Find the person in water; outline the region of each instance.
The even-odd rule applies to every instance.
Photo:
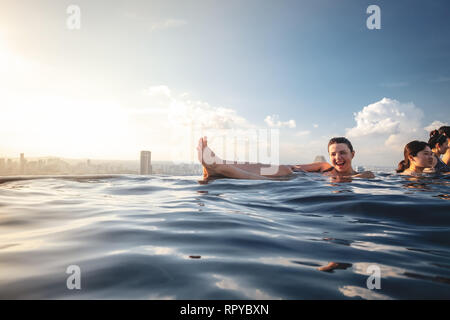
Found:
[[[356,172],[352,167],[352,161],[355,155],[355,152],[351,143],[346,137],[336,137],[331,139],[328,144],[328,149],[331,165],[327,162],[320,162],[304,165],[298,165],[292,166],[293,171],[318,172],[328,176],[340,176],[370,178],[374,178],[373,172],[367,171],[360,173]]]
[[[353,147],[349,140],[343,137],[333,138],[329,141],[328,148],[331,164],[324,162],[302,165],[282,165],[276,166],[276,171],[271,174],[263,174],[265,168],[267,170],[270,165],[260,164],[240,164],[225,162],[214,154],[207,144],[207,136],[199,139],[198,152],[198,157],[203,166],[203,176],[205,180],[211,177],[224,177],[238,179],[266,179],[290,176],[296,171],[309,172],[317,172],[328,176],[339,177],[350,177],[373,178],[374,174],[369,171],[361,173],[356,172],[352,167],[352,160],[355,154]]]
[[[446,136],[448,141],[450,138],[450,126],[443,126],[439,128],[438,132]],[[442,160],[446,165],[450,166],[450,149],[449,147],[444,155],[443,154]]]
[[[441,155],[445,155],[449,148],[448,143],[448,139],[445,134],[441,134],[438,130],[435,130],[430,133],[430,138],[428,143],[431,148],[434,155],[432,169],[433,167],[435,172],[442,173],[450,172],[450,166],[444,163],[440,158]]]
[[[434,155],[430,147],[427,142],[419,141],[415,140],[408,143],[404,148],[404,160],[401,161],[398,166],[397,173],[408,175],[414,175],[423,173],[426,168],[432,168],[433,166]]]

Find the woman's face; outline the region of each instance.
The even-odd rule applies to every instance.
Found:
[[[351,171],[351,163],[354,156],[354,150],[352,153],[346,143],[336,143],[329,146],[329,150],[330,160],[333,167],[339,172],[346,172]]]
[[[433,154],[430,148],[426,147],[425,149],[421,151],[415,156],[409,156],[410,160],[410,161],[414,163],[416,167],[428,168],[432,167],[433,161]]]
[[[445,154],[449,146],[448,147],[448,143],[449,139],[445,139],[447,140],[441,145],[437,144],[437,147],[439,154]]]

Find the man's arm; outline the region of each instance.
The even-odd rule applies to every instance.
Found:
[[[375,178],[375,175],[370,171],[364,171],[366,172],[359,173],[355,175],[351,176],[353,177],[366,178],[368,179]]]
[[[328,169],[332,168],[332,167],[329,163],[325,162],[317,162],[315,163],[309,164],[297,165],[291,166],[291,169],[294,171],[315,172],[322,172]]]

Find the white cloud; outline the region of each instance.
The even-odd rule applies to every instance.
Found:
[[[161,108],[165,108],[169,123],[173,126],[193,126],[204,129],[244,129],[254,127],[246,119],[238,115],[234,109],[217,106],[213,106],[206,102],[199,100],[193,100],[189,94],[184,93],[176,97],[167,86],[163,85],[149,87],[145,92],[149,97],[149,104],[147,108],[142,111]]]
[[[434,121],[429,125],[423,128],[428,132],[432,132],[431,131],[438,129],[442,126],[447,126],[448,124],[449,123],[444,123],[440,121],[436,120],[437,121]]]
[[[256,127],[237,113],[234,109],[225,107],[212,105],[207,102],[195,98],[190,94],[185,93],[179,94],[175,93],[165,85],[148,87],[144,92],[147,100],[146,105],[133,109],[134,116],[140,127],[136,128],[144,139],[154,138],[157,142],[152,145],[161,145],[161,152],[165,152],[165,159],[176,161],[196,161],[195,147],[200,136],[206,135],[210,138],[209,142],[215,151],[223,157],[228,156],[216,147],[220,141],[218,136]]]
[[[264,120],[269,127],[274,128],[281,128],[283,127],[294,128],[296,127],[296,123],[295,120],[290,120],[283,122],[279,120],[279,116],[277,115],[268,115]]]
[[[360,297],[367,300],[392,300],[389,296],[378,293],[373,290],[370,290],[366,288],[354,286],[344,286],[339,288],[339,290],[344,296],[353,298],[354,297]]]
[[[371,137],[370,141],[378,143],[381,142],[386,146],[396,150],[402,149],[407,142],[416,139],[421,138],[422,134],[421,120],[423,117],[423,111],[415,106],[413,103],[402,103],[396,100],[387,98],[383,99],[365,107],[355,115],[356,126],[347,130],[346,134],[350,138],[354,138]]]
[[[234,109],[217,106],[213,106],[206,102],[199,100],[187,100],[183,98],[178,99],[172,98],[172,101],[169,107],[169,122],[174,126],[193,126],[204,130],[213,129],[243,129],[253,127],[244,117],[238,115]]]
[[[318,128],[320,126],[317,124],[313,124],[314,129],[315,128]]]

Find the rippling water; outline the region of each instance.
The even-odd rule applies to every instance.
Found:
[[[81,298],[172,299],[379,299],[450,298],[450,177],[431,177],[413,180],[400,176],[378,173],[376,179],[337,183],[316,174],[300,174],[290,181],[242,181],[227,179],[216,180],[207,184],[199,184],[196,177],[150,176],[77,177],[0,181],[0,298],[76,299]],[[68,290],[66,269],[71,264],[81,268],[81,290]],[[370,265],[379,266],[381,273],[381,289],[368,290],[367,283]],[[336,262],[334,270],[319,271],[331,262]]]

